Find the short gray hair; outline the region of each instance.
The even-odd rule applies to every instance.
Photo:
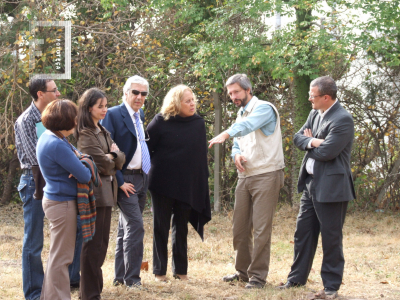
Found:
[[[147,92],[149,92],[149,84],[147,80],[140,76],[136,75],[133,76],[128,78],[123,88],[123,99],[125,102],[126,98],[125,93],[131,88],[131,84],[134,83],[144,85],[147,87]]]
[[[241,88],[245,90],[251,89],[250,90],[250,94],[253,95],[252,86],[246,74],[236,74],[232,76],[226,81],[225,87],[226,87],[233,84],[238,83]]]
[[[331,96],[332,99],[335,100],[337,96],[337,87],[335,81],[329,76],[322,76],[324,77],[319,77],[315,79],[310,83],[310,87],[317,87],[320,94],[323,95],[327,95]]]

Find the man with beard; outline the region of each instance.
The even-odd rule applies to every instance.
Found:
[[[236,74],[229,78],[226,83],[227,92],[235,105],[239,108],[236,121],[229,129],[209,141],[210,147],[214,144],[223,142],[230,137],[234,137],[234,144],[232,150],[232,157],[238,171],[238,182],[235,192],[235,200],[233,220],[233,245],[236,252],[235,268],[237,272],[223,277],[223,281],[228,282],[238,280],[248,282],[245,287],[251,289],[264,287],[269,270],[272,223],[279,195],[279,191],[284,185],[284,161],[279,114],[275,106],[266,101],[260,100],[253,95],[251,83],[245,74]]]

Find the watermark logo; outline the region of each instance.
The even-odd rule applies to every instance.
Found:
[[[29,68],[34,72],[30,74],[30,78],[36,76],[47,79],[71,79],[71,21],[30,21],[30,34],[33,38],[29,41]],[[36,73],[38,71],[41,73]]]

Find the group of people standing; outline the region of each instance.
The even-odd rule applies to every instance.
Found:
[[[72,264],[76,246],[81,247],[80,262],[81,276],[79,282],[81,299],[100,299],[103,286],[102,266],[106,256],[109,239],[112,207],[117,203],[120,210],[115,255],[115,268],[114,285],[124,285],[128,288],[143,289],[140,274],[143,252],[144,229],[142,215],[145,206],[147,190],[151,192],[154,217],[153,270],[157,280],[165,281],[168,257],[167,245],[172,215],[173,273],[175,278],[188,281],[187,272],[188,267],[187,248],[188,221],[203,239],[204,226],[211,218],[208,181],[207,146],[205,122],[196,112],[196,99],[191,89],[183,84],[171,89],[165,98],[161,111],[145,129],[142,107],[149,92],[149,83],[139,75],[128,78],[124,86],[122,104],[108,110],[106,96],[100,89],[92,88],[84,92],[78,102],[78,106],[68,99],[57,99],[60,94],[53,80],[37,78],[31,78],[29,89],[33,97],[32,105],[18,118],[15,127],[17,148],[23,171],[19,191],[24,204],[24,214],[25,228],[31,228],[33,221],[40,223],[41,237],[33,239],[32,231],[25,230],[23,255],[28,257],[23,263],[23,283],[25,299],[69,299],[71,281],[68,274],[68,265]],[[40,256],[43,245],[43,221],[44,213],[50,222],[50,250],[45,276]],[[41,197],[34,199],[35,183],[32,170],[38,165],[46,183]],[[75,242],[77,228],[79,227],[84,245]],[[67,138],[73,134],[78,146],[71,145]],[[24,164],[27,156],[34,157],[35,161]],[[25,143],[28,138],[31,146],[28,150]],[[76,221],[79,213],[81,225]],[[32,205],[37,210],[27,209]],[[23,185],[29,179],[29,186]],[[31,117],[33,111],[35,118]]]
[[[72,101],[58,98],[60,94],[53,80],[32,77],[29,88],[34,101],[15,123],[16,145],[23,172],[18,189],[24,205],[23,286],[25,299],[70,299],[70,288],[74,283],[68,268],[80,261],[81,276],[79,282],[81,299],[100,299],[103,286],[102,266],[105,260],[109,239],[112,207],[117,204],[120,211],[116,244],[114,285],[124,285],[129,289],[143,289],[140,274],[143,252],[144,229],[142,216],[148,189],[151,194],[153,213],[153,272],[156,281],[167,282],[167,275],[169,230],[172,222],[172,272],[175,279],[188,280],[187,234],[190,222],[203,240],[205,224],[211,220],[211,213],[208,182],[207,144],[205,122],[196,112],[197,99],[190,87],[183,85],[174,86],[165,96],[161,110],[145,129],[143,107],[149,91],[149,83],[143,78],[136,75],[129,78],[124,85],[122,104],[108,109],[106,96],[100,89],[92,88],[83,93],[76,106]],[[313,81],[309,90],[313,109],[307,122],[295,136],[295,145],[307,152],[300,172],[299,189],[303,194],[295,237],[295,258],[287,283],[279,288],[289,288],[305,285],[310,270],[318,238],[321,231],[324,248],[324,261],[321,273],[327,297],[337,295],[343,273],[342,229],[348,201],[355,197],[350,170],[350,153],[354,131],[351,115],[344,110],[336,99],[336,85],[330,77],[324,76]],[[280,190],[284,183],[284,160],[279,113],[275,106],[254,96],[250,82],[245,74],[236,74],[228,79],[225,86],[230,97],[239,110],[236,122],[227,130],[209,141],[209,147],[234,137],[232,156],[238,172],[233,221],[233,245],[236,252],[235,273],[224,277],[223,281],[230,282],[236,280],[247,281],[246,289],[264,288],[269,270],[272,224]],[[43,245],[43,218],[45,214],[50,223],[50,251],[45,275],[40,256]],[[46,183],[42,197],[37,191],[34,198],[37,164]],[[75,148],[66,138],[73,133],[78,144]]]

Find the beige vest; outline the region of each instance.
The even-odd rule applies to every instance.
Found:
[[[249,116],[257,106],[266,103],[272,107],[276,113],[277,119],[275,129],[272,135],[267,136],[259,129],[256,130],[250,133],[245,136],[236,138],[242,155],[248,160],[243,165],[246,171],[238,173],[239,178],[242,178],[271,172],[285,168],[280,125],[280,119],[279,114],[274,105],[269,102],[260,100],[256,97],[253,97],[250,101],[242,116],[241,116],[239,111],[236,122],[240,122]]]

